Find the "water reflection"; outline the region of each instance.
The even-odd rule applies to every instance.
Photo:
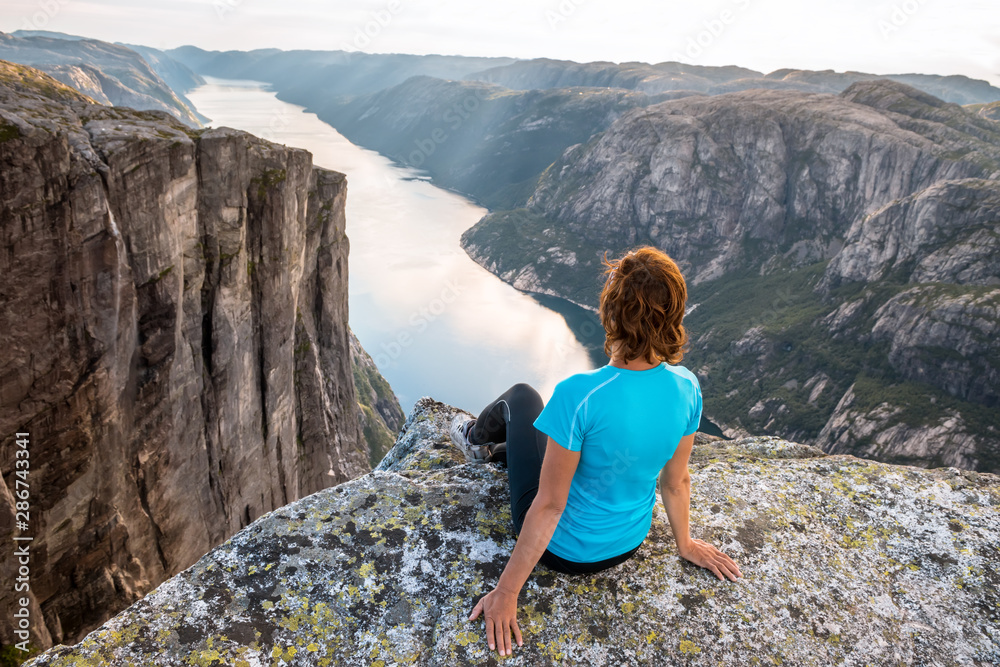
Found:
[[[512,384],[523,381],[534,385],[546,400],[557,382],[566,376],[607,362],[589,342],[586,348],[573,334],[576,327],[584,327],[583,309],[553,297],[529,297],[507,285],[473,262],[458,245],[459,235],[487,212],[457,194],[432,186],[421,172],[396,165],[377,153],[355,146],[310,112],[279,100],[261,84],[205,78],[210,82],[187,95],[200,112],[212,119],[212,125],[239,128],[276,142],[310,150],[316,164],[348,174],[347,230],[350,241],[350,325],[395,391],[405,412],[423,394],[475,412]]]

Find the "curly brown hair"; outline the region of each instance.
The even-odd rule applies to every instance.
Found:
[[[620,259],[609,261],[604,257],[605,273],[608,277],[601,293],[599,315],[607,335],[604,350],[610,359],[614,346],[618,344],[618,353],[627,361],[642,357],[648,364],[664,360],[673,365],[681,361],[687,341],[687,335],[682,324],[687,296],[686,284],[678,266],[666,253],[654,247],[646,246],[631,251]]]

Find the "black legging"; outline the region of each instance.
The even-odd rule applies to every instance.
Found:
[[[533,423],[543,408],[543,401],[537,392],[528,384],[520,383],[514,385],[484,409],[477,419],[469,437],[471,444],[499,443],[507,441],[507,462],[512,519],[516,534],[520,533],[525,515],[538,491],[541,468],[547,442],[547,435],[534,428]],[[600,561],[581,563],[566,560],[545,549],[539,561],[554,570],[571,574],[586,574],[609,568],[626,560],[636,552],[638,546],[624,554]]]

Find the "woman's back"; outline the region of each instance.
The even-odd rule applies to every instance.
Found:
[[[476,420],[453,424],[451,437],[468,453],[485,443],[506,443],[512,521],[519,541],[495,588],[478,602],[469,619],[484,612],[491,649],[495,637],[503,655],[509,655],[511,630],[520,646],[522,640],[516,622],[517,596],[537,562],[568,574],[587,574],[619,565],[637,552],[650,529],[657,477],[662,479],[661,497],[681,558],[734,580],[742,576],[735,562],[712,545],[689,535],[690,489],[689,457],[701,415],[701,393],[697,377],[679,365],[688,339],[683,326],[687,295],[686,284],[676,262],[655,247],[642,247],[613,262],[605,261],[608,276],[601,293],[598,313],[606,333],[604,350],[611,362],[602,368],[572,376],[559,383],[545,408],[536,390],[517,384],[487,406]]]
[[[701,414],[701,392],[696,376],[684,367],[663,363],[651,369],[638,371],[608,365],[592,371],[571,376],[557,385],[552,397],[535,423],[536,428],[550,435],[554,442],[572,451],[580,451],[580,460],[570,488],[564,511],[549,545],[550,552],[566,559],[582,562],[596,561],[622,553],[642,542],[649,530],[658,474],[673,454],[681,438],[697,430]]]

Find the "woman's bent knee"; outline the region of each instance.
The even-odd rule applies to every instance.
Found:
[[[526,383],[517,383],[510,388],[507,392],[510,400],[529,400],[527,401],[542,403],[541,398],[537,391],[530,385]]]

